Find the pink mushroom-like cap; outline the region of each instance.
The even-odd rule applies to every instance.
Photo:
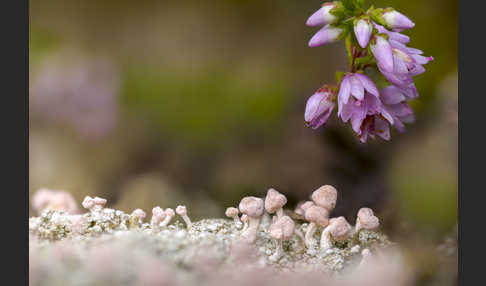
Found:
[[[310,207],[315,205],[313,201],[307,201],[303,203],[300,207],[304,212]]]
[[[280,240],[286,240],[291,238],[294,233],[295,228],[295,224],[293,220],[288,216],[283,216],[279,218],[274,222],[273,222],[269,229],[270,236],[275,239]]]
[[[180,205],[176,207],[176,210],[175,210],[178,215],[182,216],[187,214],[187,210],[186,206],[185,206]]]
[[[157,206],[152,209],[152,215],[161,217],[165,217],[165,213],[163,209],[161,207]]]
[[[138,218],[142,219],[146,217],[146,213],[141,209],[136,209],[132,212],[132,216],[138,217]]]
[[[104,207],[103,206],[107,203],[107,200],[103,198],[97,197],[95,197],[94,200],[94,204],[100,206]]]
[[[275,213],[277,210],[282,208],[287,202],[287,198],[282,194],[275,190],[275,189],[272,188],[267,191],[267,194],[265,200],[265,210],[269,213]]]
[[[357,216],[360,217],[373,216],[374,214],[373,210],[370,208],[364,207],[360,209],[359,210]]]
[[[368,208],[361,208],[358,212],[357,217],[357,221],[363,229],[372,230],[377,229],[380,225],[378,217],[375,216],[372,209]]]
[[[264,203],[262,199],[257,197],[249,196],[251,197],[246,197],[242,199],[239,205],[240,212],[249,216],[250,217],[260,217],[263,213],[264,207]]]
[[[165,211],[166,216],[170,216],[171,217],[175,216],[175,213],[173,209],[169,208],[168,207]]]
[[[309,207],[305,212],[305,219],[311,222],[313,222],[320,226],[325,227],[329,224],[329,214],[328,210],[322,207],[314,205],[314,206]]]
[[[337,190],[332,186],[328,185],[324,185],[319,188],[312,193],[311,197],[315,204],[322,207],[327,209],[328,211],[332,211],[334,208],[336,204],[337,198]]]
[[[84,208],[89,209],[93,208],[95,206],[95,202],[94,199],[89,196],[86,196],[83,200],[82,205]]]
[[[152,213],[151,224],[157,224],[161,222],[165,219],[166,215],[166,213],[161,207],[157,206],[152,209]]]
[[[299,215],[304,216],[305,214],[304,210],[300,207],[304,204],[304,201],[302,201],[298,203],[295,208],[294,213],[295,213]]]
[[[238,216],[239,212],[239,210],[237,208],[233,207],[228,207],[225,212],[225,215],[228,217],[233,217],[231,218]]]
[[[349,224],[343,216],[341,216],[337,218],[332,218],[330,221],[330,233],[334,240],[341,241],[348,239],[352,229],[351,225]]]
[[[313,201],[303,201],[298,203],[295,210],[293,211],[297,214],[303,216],[305,216],[305,211],[310,207],[314,205],[315,205]]]

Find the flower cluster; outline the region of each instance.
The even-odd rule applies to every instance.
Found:
[[[326,85],[313,94],[307,101],[305,113],[305,122],[315,130],[326,123],[337,105],[337,115],[345,123],[349,121],[353,130],[359,137],[361,142],[365,143],[368,137],[373,138],[377,135],[386,140],[390,140],[390,125],[394,127],[401,133],[405,130],[404,123],[410,123],[414,121],[414,114],[408,102],[418,97],[417,91],[412,78],[426,71],[424,66],[434,58],[422,56],[423,51],[407,46],[411,38],[399,32],[412,28],[415,25],[409,18],[392,8],[383,9],[371,7],[366,11],[364,7],[364,0],[343,0],[324,3],[321,8],[309,17],[306,23],[309,26],[324,26],[309,40],[309,47],[315,47],[334,42],[341,39],[345,39],[351,71],[345,73],[337,72],[338,85],[334,87]],[[389,84],[380,90],[365,72],[371,69],[377,69]]]

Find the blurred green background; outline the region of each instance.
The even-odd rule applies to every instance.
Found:
[[[352,223],[358,208],[365,206],[372,207],[379,214],[386,232],[406,248],[419,273],[417,280],[423,285],[457,285],[453,271],[444,269],[445,264],[455,270],[454,259],[443,259],[437,246],[456,237],[457,213],[457,1],[437,1],[402,0],[367,2],[378,7],[393,7],[410,17],[417,25],[406,33],[411,37],[410,45],[436,58],[415,81],[420,97],[411,103],[416,112],[417,122],[408,126],[405,134],[392,133],[391,142],[377,140],[361,145],[350,129],[334,117],[325,128],[314,131],[305,126],[303,118],[305,102],[312,93],[325,83],[335,83],[334,71],[347,69],[344,42],[316,48],[307,48],[307,42],[317,30],[303,24],[322,2],[313,0],[255,0],[113,1],[31,0],[30,5],[30,194],[42,187],[69,190],[80,202],[85,195],[107,197],[109,206],[128,211],[141,207],[148,213],[153,206],[174,207],[180,203],[186,204],[193,218],[223,216],[225,207],[237,205],[242,196],[251,195],[263,196],[270,186],[287,195],[290,207],[307,198],[312,191],[324,184],[333,184],[339,191],[338,205],[333,215],[345,215]]]

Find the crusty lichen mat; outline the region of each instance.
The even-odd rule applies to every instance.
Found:
[[[228,207],[225,218],[203,219],[199,221],[190,221],[190,207],[178,206],[174,209],[154,206],[150,220],[142,209],[136,209],[131,214],[104,207],[107,202],[104,198],[86,196],[81,205],[88,211],[81,214],[69,193],[61,191],[41,190],[33,196],[33,206],[41,215],[29,218],[30,248],[30,276],[32,285],[217,285],[230,283],[290,283],[299,277],[305,276],[310,285],[328,281],[329,285],[346,285],[357,279],[381,280],[396,276],[397,285],[405,285],[409,279],[400,259],[397,248],[379,229],[379,220],[369,208],[364,207],[359,210],[353,227],[344,217],[330,217],[337,200],[337,191],[333,186],[325,185],[311,193],[309,201],[299,203],[294,210],[285,209],[286,197],[274,189],[269,189],[265,198],[247,197],[242,199],[237,207]]]

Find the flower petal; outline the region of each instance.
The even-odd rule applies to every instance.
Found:
[[[366,104],[361,103],[360,105],[356,105],[356,103],[353,107],[353,111],[351,117],[351,124],[354,131],[359,134],[361,133],[361,126],[364,119],[366,118],[367,112],[365,105]]]
[[[380,36],[375,36],[374,39],[374,43],[371,44],[371,50],[374,56],[378,62],[383,68],[385,71],[389,72],[393,72],[393,56],[392,49],[390,44],[384,37]]]
[[[398,88],[395,86],[391,85],[386,87],[381,90],[381,98],[384,104],[389,105],[397,104],[401,102],[406,100],[406,99],[402,91]]]
[[[308,122],[312,121],[315,116],[319,107],[321,101],[325,94],[323,93],[316,92],[307,100],[304,117],[305,121]]]
[[[412,54],[411,57],[419,64],[423,65],[428,63],[433,60],[433,57],[426,57],[416,54]]]
[[[398,104],[392,105],[388,107],[388,111],[394,115],[400,117],[405,117],[410,115],[413,114],[413,111],[410,106],[406,103],[402,103]]]
[[[349,80],[349,75],[346,75],[342,80],[341,84],[340,85],[338,96],[338,107],[339,105],[338,112],[338,116],[340,115],[342,108],[345,103],[346,105],[348,101],[350,96],[351,88]]]
[[[344,122],[346,123],[351,117],[353,113],[355,102],[356,101],[352,98],[350,98],[349,102],[346,104],[344,104],[342,105],[341,114],[338,113],[338,117],[339,115],[343,121]]]
[[[375,117],[375,133],[379,136],[385,140],[390,140],[390,133],[389,124],[385,121],[378,117]]]
[[[394,124],[394,119],[391,111],[389,111],[387,106],[382,106],[380,114],[391,124]]]
[[[371,94],[377,97],[379,97],[379,92],[376,86],[372,80],[368,77],[365,75],[358,73],[353,74],[358,78],[365,89]]]
[[[364,98],[364,88],[360,80],[354,75],[349,76],[349,80],[351,88],[351,93],[355,98],[359,100],[363,100]]]
[[[415,121],[415,117],[413,113],[412,114],[400,118],[401,121],[407,123],[414,123]]]
[[[333,111],[334,107],[335,106],[331,106],[323,112],[318,115],[310,124],[310,126],[313,128],[311,129],[316,129],[325,124],[328,120]]]
[[[394,118],[394,123],[393,125],[398,131],[402,133],[405,132],[405,127],[403,123],[397,118]]]

